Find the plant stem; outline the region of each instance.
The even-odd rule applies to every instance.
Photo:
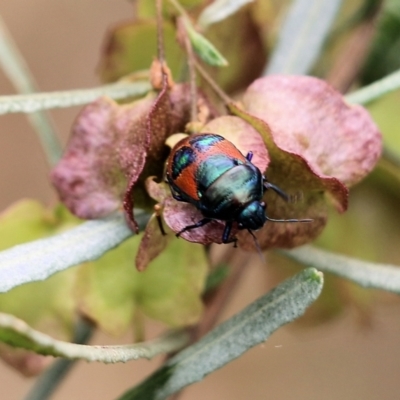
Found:
[[[158,59],[162,65],[165,61],[165,56],[163,36],[163,28],[162,7],[162,0],[156,0],[156,7],[157,29],[157,53]]]
[[[205,312],[200,323],[196,326],[192,332],[192,338],[191,343],[195,342],[206,334],[214,327],[218,320],[218,319],[234,293],[245,271],[247,270],[246,267],[249,262],[248,254],[242,253],[238,256],[229,249],[223,253],[221,263],[229,263],[234,257],[235,261],[231,266],[230,273],[227,279],[215,290],[213,290],[211,294],[205,296]],[[183,389],[171,396],[171,400],[178,400],[182,395],[184,390]],[[166,357],[166,361],[170,359],[175,354],[171,354]]]
[[[346,96],[346,100],[350,103],[359,104],[366,104],[384,95],[396,90],[400,88],[400,70],[398,70],[393,73],[388,75],[385,77]]]
[[[179,36],[183,42],[183,45],[187,54],[187,61],[189,72],[190,98],[191,96],[191,122],[197,122],[197,88],[196,81],[195,58],[192,46],[186,30],[185,25],[183,19],[185,17],[179,17],[177,21]]]
[[[88,103],[103,95],[108,96],[114,99],[123,99],[123,98],[140,96],[144,95],[151,90],[151,86],[148,81],[128,82],[130,81],[118,81],[118,82],[94,88],[86,89],[79,89],[66,91],[46,92],[18,95],[14,95],[0,96],[0,114],[15,113],[32,113],[39,110],[58,108],[65,108]]]
[[[246,267],[249,263],[249,258],[247,253],[233,254],[230,248],[224,255],[224,263],[234,258],[234,262],[232,262],[230,273],[226,280],[209,296],[206,297],[205,302],[206,310],[202,319],[198,326],[195,328],[194,335],[197,340],[203,336],[212,329],[232,296],[244,273],[247,269]]]
[[[206,71],[197,60],[193,60],[196,68],[200,74],[220,98],[224,103],[226,105],[227,105],[234,102],[219,86],[213,79]]]
[[[19,51],[2,19],[0,17],[0,63],[5,73],[18,92],[26,94],[37,92],[37,86],[22,55]],[[49,115],[43,112],[38,112],[28,116],[29,121],[37,133],[47,159],[50,165],[55,165],[61,157],[62,151],[62,146],[56,134],[54,124]]]
[[[27,400],[45,400],[49,398],[66,376],[71,369],[76,364],[76,360],[61,359],[54,362],[37,380],[33,387],[24,399]],[[88,342],[92,336],[93,332],[93,325],[89,323],[85,320],[81,319],[77,325],[74,342],[78,344],[83,344]]]
[[[179,12],[182,17],[189,19],[189,17],[185,10],[180,3],[176,0],[169,0],[170,4]]]

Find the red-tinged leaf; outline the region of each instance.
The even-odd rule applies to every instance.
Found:
[[[163,182],[157,183],[154,176],[149,176],[146,180],[145,184],[147,193],[149,194],[149,196],[160,204],[163,205],[165,200],[170,194],[170,192],[167,184]]]
[[[268,149],[271,161],[267,171],[267,177],[270,182],[278,186],[293,198],[298,198],[296,202],[286,202],[275,193],[270,191],[264,196],[267,206],[267,216],[276,219],[314,219],[308,223],[275,223],[267,221],[263,228],[255,233],[262,249],[266,249],[274,247],[294,247],[311,241],[320,234],[327,221],[328,206],[324,195],[326,191],[332,198],[336,206],[340,211],[344,211],[347,207],[348,190],[338,179],[330,177],[320,177],[312,170],[305,159],[300,156],[281,149],[274,142],[273,132],[263,120],[257,118],[242,110],[232,103],[229,107],[231,111],[252,125],[261,135]],[[243,231],[238,236],[240,248],[255,250],[254,240],[251,235]]]
[[[381,153],[381,134],[368,113],[363,107],[356,105],[348,105],[341,94],[333,89],[329,84],[319,79],[306,76],[269,76],[255,81],[247,90],[243,99],[246,110],[251,114],[267,122],[271,129],[275,143],[280,149],[299,155],[305,159],[315,173],[322,177],[334,177],[350,187],[358,182],[373,169]]]
[[[133,181],[139,176],[144,166],[148,143],[146,127],[146,119],[153,101],[150,97],[127,105],[120,106],[112,100],[103,97],[85,107],[81,112],[74,124],[70,141],[63,157],[52,173],[52,180],[59,193],[61,199],[68,208],[77,216],[88,219],[105,216],[121,206],[121,200],[127,185],[127,181]]]
[[[124,195],[123,204],[128,223],[134,231],[138,232],[138,227],[133,214],[133,191],[141,173],[143,170],[147,153],[151,159],[147,166],[155,167],[155,174],[160,172],[159,164],[157,163],[161,150],[164,145],[164,141],[169,133],[169,126],[168,117],[171,105],[168,93],[168,84],[167,77],[164,76],[162,89],[153,103],[150,109],[143,125],[141,126],[142,132],[135,131],[134,134],[129,136],[130,140],[134,143],[126,143],[125,150],[127,154],[125,159],[127,164],[138,162],[141,164],[141,168],[133,168],[128,170],[134,172],[129,175],[128,185]],[[139,142],[143,151],[139,156],[139,160],[135,159],[136,154],[131,151],[135,147],[135,142]]]
[[[148,177],[145,182],[146,190],[150,197],[159,203],[155,206],[155,212],[150,219],[146,227],[138,249],[135,261],[136,268],[140,271],[144,271],[150,262],[160,254],[166,247],[171,236],[171,232],[167,232],[165,224],[162,221],[162,211],[165,200],[170,194],[166,184],[162,182],[160,183],[155,182],[155,177]]]
[[[191,102],[192,96],[189,84],[177,84],[170,91],[171,109],[169,117],[170,124],[175,128],[170,133],[185,132],[187,123],[190,122],[198,122],[203,125],[218,114],[212,105],[200,90],[198,90],[197,97],[197,115],[198,121],[191,121]]]
[[[200,211],[196,209],[193,205],[183,202],[179,202],[170,196],[165,200],[163,216],[166,223],[175,233],[179,232],[187,226],[195,224],[204,218]],[[188,241],[196,243],[200,243],[205,245],[213,243],[221,244],[225,223],[220,221],[213,220],[204,226],[184,232],[179,236]],[[231,237],[234,237],[238,230],[233,226]]]
[[[168,88],[168,83],[165,78],[164,87],[155,99],[153,94],[144,99],[120,106],[111,99],[102,98],[85,107],[74,124],[72,136],[64,156],[52,172],[52,180],[59,193],[62,200],[72,212],[82,218],[97,218],[105,216],[123,205],[128,223],[133,230],[137,231],[137,226],[133,214],[133,198],[142,207],[150,207],[150,201],[144,189],[145,179],[150,176],[162,177],[167,150],[165,146],[165,140],[172,133],[183,130],[190,119],[191,100],[188,85],[176,85],[172,88]],[[199,104],[204,114],[212,115],[203,111],[208,105],[207,101],[199,94]]]

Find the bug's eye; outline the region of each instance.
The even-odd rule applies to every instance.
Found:
[[[238,224],[238,228],[241,229],[243,229],[243,224],[239,222]]]
[[[265,210],[266,208],[266,203],[264,202],[260,202],[260,206]]]

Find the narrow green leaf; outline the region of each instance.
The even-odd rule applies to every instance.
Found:
[[[132,235],[124,220],[123,214],[115,214],[104,219],[85,222],[77,227],[49,238],[41,239],[13,247],[0,253],[0,294],[24,283],[43,280],[57,272],[86,261],[94,260]],[[139,223],[142,227],[149,217],[145,214],[141,214],[137,216]]]
[[[350,103],[359,104],[366,104],[384,95],[399,89],[400,87],[400,70],[397,71],[385,77],[346,96],[346,100]]]
[[[41,374],[35,382],[33,386],[23,400],[45,400],[50,398],[50,397],[62,382],[65,377],[74,365],[76,361],[63,358],[56,361]],[[94,332],[94,326],[84,320],[80,320],[76,327],[76,331],[74,336],[73,343],[78,344],[84,344],[88,343]]]
[[[185,26],[190,40],[194,50],[199,56],[202,60],[209,64],[209,65],[222,67],[228,65],[227,61],[220,53],[211,42],[210,42],[202,35],[195,30],[189,21],[185,19]]]
[[[12,346],[26,349],[34,351],[39,354],[65,357],[69,359],[80,359],[88,361],[96,361],[107,363],[128,362],[126,361],[142,358],[150,359],[161,353],[167,353],[176,351],[186,345],[189,339],[189,335],[183,331],[178,331],[170,332],[156,339],[146,342],[133,344],[113,346],[93,346],[83,345],[56,340],[49,336],[31,328],[23,321],[9,314],[0,313],[0,340]]]
[[[253,0],[216,0],[205,8],[203,10],[198,19],[198,23],[202,28],[206,28],[210,25],[225,19],[236,12],[242,7],[247,4],[253,2]]]
[[[400,266],[372,263],[332,253],[309,246],[304,246],[289,250],[281,250],[280,252],[286,256],[304,265],[317,268],[323,271],[330,272],[334,274],[350,280],[364,287],[371,288],[381,289],[400,294]]]
[[[89,103],[101,96],[108,96],[114,99],[121,99],[133,96],[140,96],[145,94],[151,90],[151,86],[149,82],[145,81],[140,81],[131,83],[120,81],[115,83],[102,86],[97,88],[87,89],[81,89],[66,91],[42,93],[35,93],[27,95],[18,95],[0,96],[0,114],[13,113],[31,113],[40,110],[70,107]]]
[[[293,3],[283,24],[279,38],[271,59],[265,71],[265,75],[270,74],[296,74],[300,75],[307,74],[313,66],[319,55],[333,22],[343,0],[296,0]]]
[[[323,275],[314,269],[310,268],[289,279],[230,319],[216,328],[197,343],[179,353],[158,370],[141,384],[125,393],[119,400],[157,400],[164,399],[188,385],[202,379],[210,373],[236,358],[252,347],[263,342],[278,328],[302,315],[306,309],[320,294],[323,284]]]
[[[223,265],[219,265],[212,270],[211,271],[207,278],[204,289],[204,293],[207,293],[212,290],[216,288],[229,276],[230,270],[229,266],[228,265],[222,264]]]

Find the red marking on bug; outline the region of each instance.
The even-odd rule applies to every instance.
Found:
[[[195,200],[199,200],[197,189],[197,185],[194,177],[197,169],[197,164],[198,163],[194,162],[183,170],[180,174],[174,181],[176,185],[190,197]]]
[[[223,141],[216,142],[213,146],[208,147],[206,152],[200,154],[206,158],[213,155],[223,154],[232,158],[245,162],[247,161],[244,155],[239,151],[235,145],[227,140],[223,140]]]

